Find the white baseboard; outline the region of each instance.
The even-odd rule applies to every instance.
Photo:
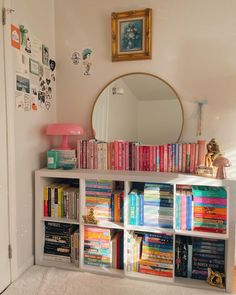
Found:
[[[17,271],[17,277],[14,279],[16,279],[22,274],[29,268],[34,265],[34,256],[32,256],[26,261],[27,262],[23,264]]]

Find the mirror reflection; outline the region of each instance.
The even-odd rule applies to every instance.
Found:
[[[150,74],[140,73],[132,73],[117,78],[110,83],[102,90],[97,99],[94,106],[92,116],[92,126],[94,133],[96,139],[107,142],[117,140],[139,141],[144,144],[153,144],[158,145],[166,143],[172,143],[177,142],[181,134],[183,125],[183,109],[179,98],[176,92],[168,83],[156,76]]]

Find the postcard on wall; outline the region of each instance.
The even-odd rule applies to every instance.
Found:
[[[38,76],[39,74],[39,63],[36,61],[30,58],[29,61],[29,67],[30,73],[31,73]]]
[[[11,46],[17,49],[20,49],[20,31],[18,27],[12,24],[11,25]]]
[[[18,75],[16,75],[16,90],[19,91],[24,92],[29,94],[30,92],[30,80],[28,78]]]
[[[31,58],[38,62],[41,62],[42,52],[42,43],[39,39],[32,35],[31,38]]]
[[[28,74],[29,70],[29,57],[25,54],[20,51],[17,51],[16,54],[16,72],[20,74],[24,74],[22,75]]]
[[[26,111],[31,111],[31,98],[29,94],[22,92],[16,91],[15,95],[16,107],[17,110]]]
[[[42,62],[43,64],[48,66],[49,62],[49,48],[44,45],[42,45]]]

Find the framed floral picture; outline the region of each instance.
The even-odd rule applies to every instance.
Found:
[[[152,10],[149,8],[142,10],[138,10],[128,11],[124,12],[112,13],[112,61],[125,61],[145,59],[151,59],[151,34]]]

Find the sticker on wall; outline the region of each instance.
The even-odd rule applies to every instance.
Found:
[[[29,94],[24,94],[24,110],[27,111],[31,111],[31,98]]]
[[[48,66],[49,62],[49,48],[44,45],[42,45],[42,62],[43,64]]]
[[[78,65],[80,61],[81,57],[80,58],[80,53],[78,52],[73,52],[72,57],[71,58],[74,65]]]
[[[39,63],[39,76],[43,77],[44,75],[44,70],[43,65]]]
[[[92,49],[88,48],[86,48],[82,51],[82,55],[84,70],[83,74],[86,76],[91,75],[91,71],[92,61],[91,62]]]
[[[26,46],[26,42],[28,31],[24,26],[25,25],[21,25],[19,26],[20,34],[20,43],[22,46]]]
[[[11,46],[17,49],[20,49],[20,31],[18,27],[12,24],[11,25]]]
[[[56,62],[54,60],[50,59],[49,61],[49,65],[52,72],[54,71],[56,66]]]
[[[18,75],[16,75],[16,90],[19,91],[30,94],[30,80],[28,78]]]
[[[56,77],[54,73],[52,73],[51,75],[51,79],[54,83],[56,81]]]

